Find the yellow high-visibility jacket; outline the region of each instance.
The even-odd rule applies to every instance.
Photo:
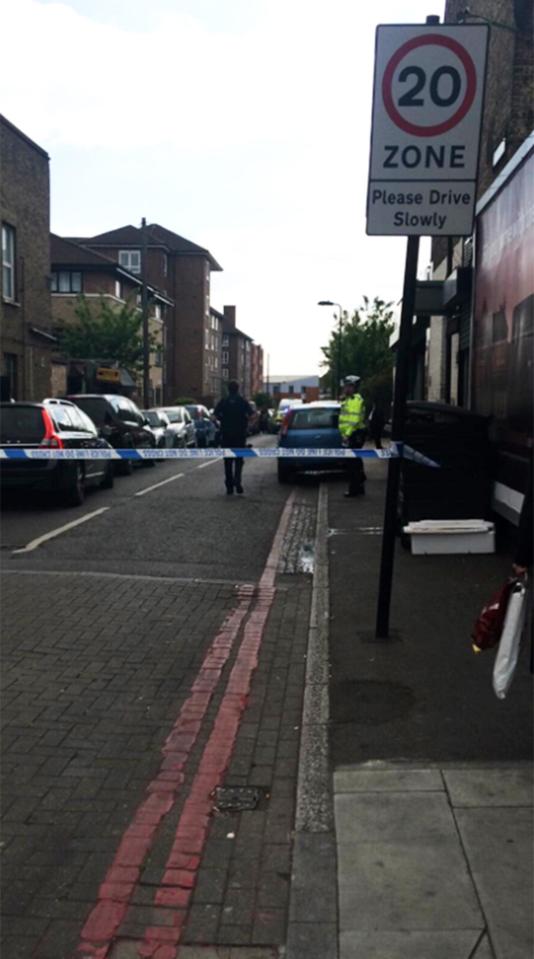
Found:
[[[355,431],[365,428],[365,407],[363,398],[359,393],[347,398],[342,402],[339,417],[339,430],[343,439],[347,441]]]

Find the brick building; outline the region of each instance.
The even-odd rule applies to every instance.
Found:
[[[222,270],[209,251],[157,224],[146,226],[147,267],[146,272],[147,281],[162,292],[174,304],[167,308],[167,337],[165,353],[165,403],[171,403],[178,397],[187,396],[211,405],[220,391],[220,332],[218,318],[210,312],[210,272]],[[117,262],[131,273],[142,275],[143,229],[130,225],[88,238],[74,238],[75,241]]]
[[[253,398],[258,393],[263,392],[264,374],[264,352],[262,347],[260,344],[252,343],[251,364],[252,364],[251,381],[251,390],[250,394]]]
[[[492,446],[493,511],[517,524],[533,444],[534,340],[534,92],[533,0],[488,0],[469,9],[462,0],[446,0],[444,23],[487,23],[489,27],[488,63],[481,140],[474,234],[468,237],[439,237],[432,240],[432,278],[418,284],[415,320],[412,331],[411,396],[461,406],[490,417]],[[424,308],[422,293],[434,305]]]
[[[141,278],[122,267],[118,262],[79,244],[51,233],[51,272],[52,320],[56,331],[63,326],[77,323],[76,309],[80,295],[96,311],[101,300],[113,308],[119,309],[125,305],[134,306],[139,312],[140,328],[142,323],[141,304]],[[155,287],[148,285],[149,332],[155,346],[150,354],[149,379],[150,405],[158,405],[163,402],[164,388],[164,363],[166,332],[166,311],[174,306],[173,301]],[[53,364],[52,383],[53,396],[66,393],[66,381],[67,367],[60,356],[56,356]],[[139,373],[137,395],[140,400],[142,394],[142,377]]]
[[[50,394],[51,385],[51,351],[56,342],[51,327],[51,309],[49,285],[50,256],[49,251],[50,202],[48,153],[0,114],[0,215],[2,239],[2,275],[0,283],[0,322],[2,334],[2,397],[37,401]]]
[[[532,0],[487,0],[477,7],[482,16],[469,12],[464,0],[446,0],[444,22],[488,23],[490,28],[485,100],[482,128],[477,199],[482,198],[520,148],[534,128],[534,79],[533,12]],[[450,238],[435,238],[432,244],[433,280],[444,281],[450,296],[445,313],[419,324],[419,361],[421,369],[414,379],[424,385],[424,392],[428,399],[468,406],[471,381],[471,297],[474,262],[473,257],[473,238]],[[428,350],[423,342],[427,325]]]
[[[222,380],[224,384],[233,378],[239,382],[242,394],[248,398],[252,397],[252,349],[253,343],[252,338],[237,328],[236,323],[236,306],[223,306],[223,315],[219,314],[222,322],[222,341],[221,360]]]

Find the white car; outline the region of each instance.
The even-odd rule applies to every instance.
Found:
[[[184,448],[197,446],[197,440],[195,428],[193,421],[187,409],[183,406],[174,406],[170,407],[158,408],[156,412],[164,414],[168,420],[168,424],[166,432],[169,447],[179,447]]]

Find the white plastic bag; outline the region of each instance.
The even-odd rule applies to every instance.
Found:
[[[505,698],[512,682],[518,658],[520,643],[524,625],[527,605],[526,600],[526,583],[518,580],[511,592],[493,670],[493,687],[496,695],[500,700]]]

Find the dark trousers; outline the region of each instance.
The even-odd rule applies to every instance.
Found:
[[[242,457],[230,458],[224,457],[225,483],[227,490],[232,490],[237,486],[241,486],[241,479],[244,461]],[[222,448],[241,449],[245,448],[246,444],[246,436],[227,435],[223,433],[221,439]]]
[[[241,486],[241,479],[244,460],[240,457],[233,458],[224,458],[225,482],[227,489],[232,489],[237,486]]]
[[[355,457],[351,460],[349,460],[347,469],[348,483],[348,493],[353,494],[359,492],[363,488],[366,478],[362,459],[359,457]]]
[[[348,461],[347,476],[348,474],[348,494],[354,494],[360,492],[363,488],[366,480],[366,476],[364,468],[363,459],[359,457],[355,457]],[[359,449],[363,447],[365,440],[365,431],[357,431],[349,438],[349,445],[351,449]]]

